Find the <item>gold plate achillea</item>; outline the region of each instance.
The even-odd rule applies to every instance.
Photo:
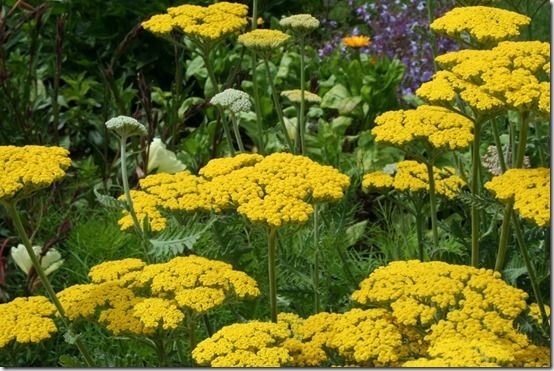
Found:
[[[69,153],[66,149],[59,147],[48,147],[32,145],[22,147],[10,146],[0,146],[0,202],[7,202],[24,198],[29,196],[35,191],[48,187],[53,183],[62,179],[65,175],[65,171],[71,164]]]
[[[431,29],[436,32],[445,34],[451,37],[459,38],[463,34],[469,34],[471,38],[481,44],[490,44],[519,36],[521,32],[521,28],[530,24],[531,19],[524,15],[498,8],[482,6],[471,6],[467,7],[457,7],[448,12],[443,16],[433,21],[431,25]]]
[[[376,142],[381,142],[400,147],[402,147],[415,141],[425,141],[435,148],[451,150],[464,149],[473,141],[473,122],[467,118],[442,107],[423,105],[416,109],[408,110],[389,111],[382,114],[375,119],[376,126],[372,129],[372,133],[375,137]]]
[[[541,227],[548,227],[550,223],[550,168],[537,168],[535,169],[511,169],[499,176],[493,177],[493,179],[485,184],[485,188],[493,192],[499,200],[504,202],[514,199],[514,209],[524,218],[532,221]]]
[[[392,188],[398,191],[404,191],[417,192],[424,191],[428,192],[429,188],[429,179],[426,165],[410,160],[405,160],[395,164],[396,170],[394,174],[388,174],[383,171],[377,171],[363,175],[362,188],[366,191],[372,189],[388,189]],[[454,175],[455,171],[454,168],[448,167],[442,168],[434,167],[433,171],[435,180],[436,193],[452,199],[457,195],[462,187],[466,184],[461,177]]]
[[[36,343],[49,338],[58,330],[52,318],[56,311],[55,307],[46,297],[40,296],[32,297],[19,297],[5,304],[0,304],[0,321],[2,328],[0,331],[0,349],[15,340],[18,343]]]
[[[187,4],[175,7],[171,7],[167,9],[167,13],[163,14],[155,15],[146,21],[142,22],[143,28],[155,34],[166,35],[174,30],[179,31],[188,36],[197,38],[206,41],[216,41],[228,35],[233,34],[239,31],[247,25],[247,18],[248,6],[240,3],[219,2],[205,7]]]
[[[116,335],[121,333],[150,334],[158,329],[165,330],[175,329],[188,317],[204,313],[221,305],[230,298],[237,298],[241,299],[257,297],[260,293],[255,281],[243,272],[233,270],[229,264],[196,256],[174,258],[166,263],[148,264],[134,258],[105,262],[91,268],[89,275],[93,283],[68,287],[57,294],[66,311],[67,317],[72,320],[80,317],[91,320],[96,320]]]

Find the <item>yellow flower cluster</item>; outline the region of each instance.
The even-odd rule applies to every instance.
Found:
[[[57,329],[55,324],[51,317],[55,314],[56,310],[54,306],[46,297],[40,296],[32,297],[19,297],[10,302],[4,304],[0,304],[0,321],[2,328],[0,331],[0,348],[2,348],[14,340],[18,343],[37,343],[43,340],[50,338],[51,334],[55,333]]]
[[[139,219],[146,214],[155,225],[157,231],[164,228],[166,220],[159,214],[158,207],[174,211],[193,211],[200,210],[220,212],[224,210],[234,209],[253,222],[265,223],[272,227],[278,227],[290,223],[305,223],[313,211],[312,202],[333,202],[342,198],[345,190],[350,184],[350,178],[329,166],[323,166],[306,157],[283,153],[275,153],[265,157],[255,154],[240,154],[231,158],[214,159],[199,171],[199,177],[183,171],[172,175],[164,173],[151,175],[140,181],[141,190],[131,194],[134,202],[136,196],[135,209]],[[130,228],[133,224],[128,214],[119,221],[122,227]]]
[[[176,257],[167,263],[151,264],[147,265],[139,259],[134,258],[105,262],[91,268],[89,273],[92,283],[70,286],[57,294],[66,311],[67,317],[72,320],[81,317],[93,320],[98,313],[98,321],[116,335],[122,333],[149,334],[158,329],[168,330],[177,328],[187,316],[191,316],[206,312],[223,304],[225,300],[235,297],[240,299],[257,297],[260,293],[255,281],[243,272],[233,270],[229,264],[196,256]]]
[[[290,38],[290,36],[278,30],[262,29],[257,29],[238,36],[238,41],[247,48],[252,49],[258,52],[265,53],[273,51],[286,43]]]
[[[395,164],[396,170],[394,174],[388,174],[383,171],[377,171],[363,175],[362,188],[366,191],[372,189],[380,190],[393,188],[398,191],[404,191],[417,192],[429,190],[429,179],[426,165],[410,160],[405,160]],[[449,167],[439,168],[435,166],[433,170],[435,182],[436,193],[444,196],[452,200],[466,184],[462,178],[454,174],[454,168]]]
[[[301,103],[301,95],[302,91],[299,89],[294,89],[292,90],[286,90],[281,92],[281,96],[286,98],[292,102],[295,103]],[[310,103],[317,104],[321,102],[321,98],[316,94],[305,90],[304,92],[304,96],[305,102]]]
[[[240,3],[220,2],[205,7],[187,4],[175,7],[171,7],[167,9],[167,13],[163,14],[155,15],[142,23],[143,28],[151,32],[163,35],[168,34],[174,30],[178,30],[191,37],[195,37],[200,40],[213,41],[218,40],[230,34],[236,33],[247,25],[247,20],[248,6]]]
[[[545,365],[549,363],[548,357],[544,357],[545,348],[534,346],[525,334],[517,332],[514,321],[526,307],[527,294],[521,290],[511,287],[502,280],[498,272],[466,266],[454,265],[436,261],[424,263],[415,260],[391,262],[388,266],[377,268],[368,278],[361,282],[360,289],[353,293],[352,298],[358,303],[386,308],[394,318],[394,322],[409,328],[417,329],[421,335],[419,341],[424,343],[424,353],[412,354],[415,358],[406,361],[402,366],[409,367],[428,367],[435,366],[470,367],[513,366],[520,367],[527,362]]]
[[[471,120],[459,114],[453,112],[445,108],[426,105],[421,105],[417,109],[407,110],[389,111],[382,114],[375,119],[376,126],[372,129],[372,133],[375,137],[376,141],[400,147],[402,147],[414,141],[424,141],[436,148],[455,150],[466,148],[473,140],[473,124]]]
[[[366,36],[360,35],[362,36],[353,36],[345,37],[341,40],[345,45],[351,48],[358,48],[365,47],[369,46],[370,42],[370,38]]]
[[[530,24],[531,19],[524,15],[498,8],[482,6],[470,6],[468,7],[457,7],[448,12],[443,16],[435,20],[431,25],[431,29],[436,32],[445,34],[452,37],[463,39],[463,35],[468,35],[474,40],[481,44],[489,45],[497,43],[501,41],[519,36],[522,27]]]
[[[158,198],[143,191],[131,190],[130,194],[133,201],[133,205],[137,218],[141,224],[145,217],[147,217],[151,230],[155,232],[165,229],[167,221],[166,217],[163,217],[158,208],[161,204]],[[118,222],[121,230],[128,230],[134,228],[134,223],[131,216],[127,211],[125,214]],[[125,195],[120,195],[119,200],[125,200]]]
[[[24,198],[29,196],[33,192],[48,187],[53,183],[62,179],[65,175],[65,171],[71,164],[69,153],[66,149],[59,147],[48,147],[32,145],[22,147],[10,146],[0,146],[0,202],[8,202],[11,200]]]
[[[290,365],[292,358],[287,349],[283,347],[283,343],[290,335],[290,331],[282,323],[275,323],[252,321],[253,322],[233,324],[222,328],[209,338],[199,343],[192,353],[193,358],[199,365],[215,367],[280,367]]]
[[[490,181],[485,184],[485,188],[495,193],[496,198],[504,202],[510,200],[514,200],[514,209],[524,218],[531,220],[541,227],[547,227],[550,223],[550,168],[536,168],[534,169],[511,169],[499,176],[495,177]]]
[[[533,303],[529,305],[529,315],[538,323],[542,325],[542,317],[540,313],[539,305],[537,303]],[[549,318],[550,320],[551,310],[550,306],[546,305],[544,305],[546,314]]]
[[[445,54],[436,58],[437,63],[444,70],[436,73],[432,80],[422,85],[416,93],[421,98],[432,104],[453,106],[457,96],[479,114],[488,114],[506,108],[521,111],[539,111],[546,116],[550,113],[549,100],[550,81],[541,81],[550,73],[550,43],[534,41],[516,42],[506,41],[489,50],[464,50]]]

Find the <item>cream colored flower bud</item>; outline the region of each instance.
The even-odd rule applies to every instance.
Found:
[[[147,173],[150,173],[156,169],[158,173],[176,173],[186,169],[186,165],[178,160],[175,153],[166,149],[166,144],[163,143],[160,138],[154,138],[150,145],[148,161]]]
[[[52,248],[40,259],[42,268],[47,276],[56,270],[62,265],[65,260],[61,258],[61,254],[57,250]],[[11,256],[19,268],[26,274],[28,274],[32,266],[32,261],[24,245],[20,244],[16,247],[12,247],[11,252]],[[33,246],[32,248],[35,256],[39,257],[42,247],[40,246]]]

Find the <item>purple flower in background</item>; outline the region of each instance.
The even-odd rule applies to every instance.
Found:
[[[406,66],[406,72],[400,85],[400,91],[402,95],[411,95],[424,82],[429,80],[433,73],[433,57],[431,43],[433,35],[429,27],[426,4],[425,0],[391,0],[353,1],[349,0],[349,4],[355,8],[354,13],[361,24],[354,27],[350,34],[369,34],[372,43],[366,48],[361,49],[360,52],[378,56],[385,56],[398,59]],[[436,39],[437,54],[442,54],[449,51],[456,50],[456,45],[453,41],[435,35]],[[455,6],[454,0],[435,0],[434,18],[439,17]],[[341,37],[335,37],[319,51],[320,58],[328,55],[340,45]],[[360,26],[364,27],[363,31]]]

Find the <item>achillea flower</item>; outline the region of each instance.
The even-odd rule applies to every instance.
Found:
[[[294,33],[298,34],[302,36],[310,33],[318,28],[320,24],[319,20],[309,14],[298,14],[286,17],[285,17],[280,20],[279,23],[283,28],[290,29]]]
[[[247,112],[251,111],[252,105],[250,100],[250,96],[246,93],[242,91],[230,88],[225,90],[222,92],[217,94],[211,98],[210,103],[214,105],[218,105],[226,109],[229,109],[232,113],[237,114],[241,112]]]
[[[40,254],[43,248],[39,246],[32,246],[33,253],[38,257],[45,274],[47,276],[56,270],[62,265],[65,260],[61,258],[61,254],[54,248],[49,249],[45,255],[41,257]],[[11,247],[11,256],[21,270],[28,275],[32,265],[31,259],[24,245],[20,244],[16,247]]]
[[[148,20],[142,23],[143,28],[154,33],[164,35],[169,33],[173,30],[177,30],[190,37],[196,38],[199,42],[210,42],[217,41],[228,35],[233,34],[239,31],[247,25],[247,21],[246,16],[249,8],[246,5],[238,3],[220,2],[205,7],[187,4],[175,7],[168,8],[166,14],[155,15]]]
[[[292,102],[294,103],[298,103],[298,105],[301,101],[301,95],[302,91],[299,89],[294,89],[292,90],[286,90],[281,92],[281,96],[286,98]],[[318,95],[308,91],[304,91],[304,98],[306,103],[320,104],[321,99]]]
[[[431,25],[431,29],[436,32],[445,34],[451,37],[463,38],[464,33],[468,35],[474,40],[481,44],[495,44],[501,41],[519,36],[521,32],[521,28],[530,24],[531,19],[524,15],[498,8],[481,6],[456,7],[455,8],[436,20]]]
[[[158,209],[160,202],[158,198],[143,191],[131,190],[130,193],[132,199],[135,212],[140,223],[147,217],[151,230],[156,232],[165,229],[167,221],[162,215]],[[134,224],[131,216],[126,210],[123,217],[117,222],[122,230],[128,230],[133,228]],[[125,200],[125,195],[120,195],[119,200]]]
[[[246,167],[250,167],[261,161],[264,157],[258,154],[239,154],[231,158],[222,158],[210,160],[204,167],[199,170],[199,174],[205,178],[210,179],[220,176],[226,175],[236,170]]]
[[[407,160],[396,163],[396,171],[392,174],[388,174],[383,171],[377,171],[364,175],[362,183],[362,188],[366,191],[372,189],[379,190],[392,188],[398,191],[403,192],[407,191],[414,192],[429,191],[429,179],[426,165],[410,160]],[[462,178],[454,174],[455,170],[450,167],[440,168],[436,167],[433,169],[435,181],[436,193],[444,196],[449,199],[453,199],[465,184]]]
[[[425,141],[435,148],[452,150],[463,149],[469,146],[473,139],[473,122],[467,118],[461,115],[444,108],[433,106],[423,105],[414,110],[403,110],[386,112],[382,114],[375,119],[376,126],[372,129],[372,133],[375,137],[376,142],[381,142],[399,147],[403,147],[415,141]]]
[[[59,147],[47,147],[30,145],[21,147],[11,146],[0,146],[0,203],[10,202],[28,197],[34,192],[48,187],[53,183],[62,179],[65,175],[65,171],[71,164],[69,153],[66,149]]]
[[[145,126],[132,117],[121,115],[108,120],[105,124],[108,129],[114,131],[121,137],[139,136],[143,136],[147,134]]]
[[[252,321],[247,323],[241,323],[225,326],[209,338],[199,343],[192,353],[193,358],[199,365],[215,367],[280,367],[289,365],[292,360],[288,350],[282,346],[284,341],[291,335],[287,327],[279,323]]]
[[[540,313],[539,305],[537,303],[533,303],[529,305],[529,316],[535,320],[539,325],[542,325],[543,319],[542,321],[542,317]],[[548,317],[550,322],[551,309],[549,305],[544,305],[546,314]]]
[[[127,259],[105,262],[91,268],[89,275],[93,283],[89,284],[71,286],[57,293],[69,319],[83,318],[96,321],[104,325],[113,333],[151,334],[157,330],[169,330],[176,329],[188,315],[197,315],[223,305],[225,301],[232,298],[245,299],[259,296],[260,292],[255,281],[243,272],[233,270],[231,265],[221,262],[195,256],[174,258],[166,263],[148,265],[138,259]]]
[[[345,37],[341,40],[345,45],[351,48],[359,48],[366,47],[370,45],[370,38],[366,36],[348,36],[350,37]]]
[[[2,329],[0,332],[0,349],[13,341],[21,344],[30,343],[38,343],[43,340],[50,338],[52,334],[56,332],[57,328],[51,317],[56,313],[56,308],[45,296],[35,296],[33,297],[19,297],[10,302],[4,304],[0,304],[0,323],[2,323]]]
[[[238,36],[238,41],[246,47],[261,53],[269,53],[284,45],[290,38],[290,36],[278,30],[262,29],[257,29]]]
[[[514,200],[514,209],[524,218],[532,221],[541,227],[547,227],[550,223],[550,168],[537,168],[535,169],[511,169],[502,175],[495,177],[490,181],[485,184],[485,188],[493,192],[498,200],[505,202],[509,200]]]
[[[177,159],[175,153],[167,149],[165,144],[161,140],[160,138],[154,138],[149,148],[147,173],[150,173],[155,170],[159,173],[174,173],[184,171],[187,166]]]

